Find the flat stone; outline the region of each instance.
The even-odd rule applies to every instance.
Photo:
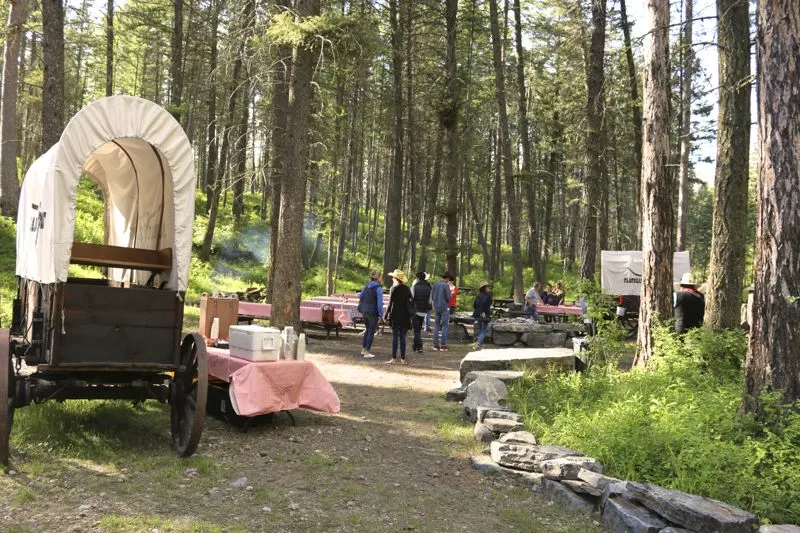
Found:
[[[481,422],[477,422],[474,427],[473,432],[474,437],[478,442],[482,442],[487,444],[491,442],[495,439],[495,435],[493,431],[485,424]]]
[[[483,423],[492,431],[496,433],[506,433],[523,430],[525,426],[520,422],[513,420],[497,418],[486,418],[484,418]]]
[[[487,349],[469,353],[462,359],[460,367],[460,375],[462,382],[469,372],[484,370],[527,370],[542,374],[546,373],[552,368],[563,371],[574,371],[575,366],[573,350],[564,348],[512,348],[508,349]]]
[[[521,339],[527,346],[534,348],[553,348],[562,347],[565,345],[567,338],[566,332],[531,332],[523,333]]]
[[[630,499],[627,489],[627,481],[619,481],[617,482],[610,482],[604,487],[599,504],[599,508],[603,510],[607,501],[613,497],[623,497],[626,499]]]
[[[507,385],[509,385],[519,380],[524,376],[524,372],[520,371],[506,370],[480,370],[467,373],[467,374],[463,379],[462,386],[465,386],[476,379],[480,376],[486,376],[498,379]]]
[[[692,531],[687,529],[676,527],[668,527],[663,529],[662,529],[658,532],[661,533],[696,533]]]
[[[521,415],[512,410],[507,408],[502,409],[478,407],[478,421],[482,421],[489,418],[496,419],[500,419],[523,423],[524,419]]]
[[[508,331],[496,331],[498,330],[492,332],[492,342],[497,345],[504,346],[510,346],[514,345],[518,342],[520,342],[520,334],[516,332]]]
[[[602,518],[605,531],[627,533],[658,533],[669,524],[646,508],[640,506],[621,497],[613,497],[608,499],[603,510]]]
[[[591,498],[575,493],[569,488],[556,481],[544,479],[542,485],[542,494],[546,497],[565,508],[571,512],[577,512],[587,515],[591,515],[595,510],[595,503]]]
[[[535,436],[533,433],[526,431],[516,431],[507,433],[499,438],[499,441],[503,443],[520,444],[532,445],[536,445],[537,441]]]
[[[577,480],[562,480],[561,483],[577,493],[586,494],[590,496],[599,498],[602,494],[602,490],[591,486],[585,482]]]
[[[445,397],[446,401],[457,402],[463,401],[466,397],[466,387],[459,387],[451,389],[446,393]]]
[[[481,472],[489,475],[506,477],[516,479],[534,487],[541,487],[544,478],[542,474],[512,469],[499,465],[492,460],[490,454],[482,453],[472,456],[470,461],[472,467]]]
[[[590,487],[596,488],[602,491],[609,483],[620,482],[618,479],[606,476],[600,473],[590,470],[584,469],[580,469],[577,474],[577,479],[587,483]]]
[[[800,526],[794,525],[784,524],[786,525],[764,525],[760,527],[757,531],[757,533],[800,533]]]
[[[553,332],[553,325],[549,324],[542,324],[531,321],[509,321],[497,320],[492,323],[492,328],[493,332],[512,332],[516,333],[539,332]]]
[[[472,338],[464,324],[456,323],[450,323],[448,331],[448,339],[447,339],[449,343],[465,343],[470,342]]]
[[[705,497],[690,494],[653,485],[628,482],[627,487],[629,493],[632,498],[673,523],[691,530],[702,531],[716,531],[720,533],[751,533],[757,519],[755,515],[725,503]]]
[[[472,422],[477,422],[477,411],[478,407],[500,408],[506,400],[507,396],[506,386],[498,379],[486,376],[481,376],[466,387],[467,394],[463,402],[465,412]]]
[[[553,459],[542,461],[540,467],[543,474],[549,479],[564,480],[562,479],[578,480],[578,472],[582,469],[598,472],[602,472],[602,467],[594,458],[586,457],[562,457]]]
[[[541,472],[540,462],[560,457],[573,456],[582,456],[581,452],[576,451],[562,446],[551,446],[518,444],[495,441],[491,443],[490,448],[492,459],[497,463],[504,466],[535,472]]]

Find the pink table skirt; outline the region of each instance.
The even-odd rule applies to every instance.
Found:
[[[581,307],[577,306],[565,306],[561,305],[557,306],[545,305],[537,305],[537,311],[539,314],[554,315],[570,315],[579,316],[583,314]]]
[[[231,356],[228,350],[209,347],[209,375],[230,383],[229,392],[235,412],[241,416],[254,416],[299,408],[305,408],[321,412],[336,413],[340,412],[340,399],[328,381],[311,361],[287,361],[253,362]]]
[[[267,319],[271,318],[271,304],[265,304],[240,301],[238,305],[238,315]],[[300,318],[301,322],[316,323],[322,323],[322,311],[321,307],[313,307],[303,306],[301,302],[300,313]],[[354,317],[360,316],[357,311],[346,308],[334,308],[334,319],[341,325],[346,327],[352,325]]]

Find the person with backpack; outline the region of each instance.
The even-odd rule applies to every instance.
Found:
[[[482,348],[487,331],[492,318],[492,294],[490,291],[490,285],[488,281],[485,281],[480,284],[478,296],[474,299],[474,311],[473,316],[477,331],[477,339],[475,347],[478,351]]]
[[[454,278],[448,271],[442,275],[442,279],[433,286],[431,297],[435,315],[433,337],[434,351],[448,351],[447,344],[447,337],[449,324],[451,293],[448,281],[452,282]]]
[[[427,280],[427,272],[417,272],[417,278],[411,288],[412,300],[414,304],[413,329],[414,334],[413,341],[413,349],[414,353],[423,353],[422,331],[426,318],[432,308],[432,304],[431,295],[432,289]]]
[[[382,274],[378,271],[374,271],[370,273],[370,281],[367,283],[359,294],[359,299],[358,310],[363,317],[366,329],[363,337],[361,355],[365,358],[374,358],[375,356],[370,351],[373,343],[378,324],[379,317],[383,316],[383,305]]]
[[[393,285],[390,290],[390,299],[385,319],[392,327],[392,358],[386,363],[398,364],[397,353],[399,348],[400,353],[399,364],[407,365],[406,354],[406,341],[408,330],[410,329],[413,312],[411,290],[406,284],[407,278],[403,271],[396,269],[388,275],[393,278]]]

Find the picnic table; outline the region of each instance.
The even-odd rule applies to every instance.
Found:
[[[329,413],[338,413],[340,409],[340,401],[336,392],[318,368],[310,361],[281,360],[255,362],[231,356],[229,350],[213,347],[208,347],[208,371],[211,378],[225,385],[235,414],[242,417],[251,417],[302,408]]]
[[[331,329],[335,329],[337,337],[340,328],[352,326],[355,318],[360,317],[360,313],[355,309],[348,308],[347,306],[339,306],[338,309],[335,305],[329,304],[333,309],[333,321],[325,321],[323,311],[324,302],[317,305],[312,305],[308,301],[301,302],[300,313],[300,321],[307,324],[322,325],[326,329],[328,336]],[[238,304],[238,316],[240,320],[244,320],[251,324],[254,319],[271,319],[271,304],[247,302],[240,301]]]

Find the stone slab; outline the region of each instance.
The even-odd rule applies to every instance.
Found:
[[[528,332],[521,335],[521,339],[528,347],[537,348],[553,348],[564,347],[567,339],[567,332]]]
[[[585,469],[580,469],[577,474],[577,479],[587,483],[590,486],[598,489],[602,491],[608,484],[621,481],[618,479],[606,476],[600,473]]]
[[[544,478],[542,474],[512,469],[504,467],[495,463],[491,458],[489,454],[481,453],[471,457],[471,466],[484,474],[514,478],[534,487],[541,487]]]
[[[621,497],[612,497],[607,500],[602,514],[604,530],[613,533],[661,533],[659,532],[669,525],[657,515],[646,508],[629,501]]]
[[[491,377],[481,376],[466,387],[466,396],[463,402],[465,413],[473,423],[477,421],[477,412],[479,407],[496,408],[500,408],[505,403],[507,396],[506,386],[499,380]]]
[[[463,379],[462,386],[465,386],[476,379],[480,376],[486,376],[498,379],[507,385],[509,385],[519,380],[524,376],[524,372],[520,371],[506,370],[499,370],[495,371],[487,370],[477,371],[469,372]]]
[[[527,369],[542,373],[548,371],[551,367],[561,371],[575,371],[575,358],[572,350],[564,348],[512,348],[510,349],[486,349],[469,353],[462,360],[460,366],[460,376],[462,383],[469,372],[487,370],[491,371],[504,370],[520,370]]]
[[[520,421],[498,418],[490,418],[484,418],[483,422],[489,429],[495,433],[508,433],[523,430],[524,426]]]
[[[491,339],[493,344],[504,346],[511,346],[517,344],[520,340],[520,334],[516,332],[506,331],[493,331]]]
[[[583,455],[581,452],[561,446],[533,445],[510,443],[495,441],[490,444],[490,452],[493,460],[497,463],[504,466],[535,472],[541,472],[541,463],[547,460],[571,456],[578,457]]]
[[[591,515],[595,510],[595,503],[592,498],[581,495],[574,492],[569,488],[557,481],[544,479],[542,483],[542,494],[546,497],[565,508],[571,512],[577,512],[587,515]]]
[[[474,427],[473,432],[476,441],[481,442],[486,444],[491,443],[495,439],[495,435],[493,431],[486,425],[481,422],[477,422]]]
[[[687,529],[698,531],[716,531],[720,533],[751,533],[754,525],[758,522],[756,516],[733,506],[713,499],[664,488],[655,485],[627,482],[627,489],[630,497],[671,522]]]
[[[466,387],[459,387],[448,390],[445,396],[446,401],[457,402],[463,401],[466,397]]]
[[[591,486],[585,482],[577,480],[561,480],[562,484],[568,487],[575,492],[581,494],[585,494],[594,497],[598,498],[602,495],[603,491],[600,489]]]
[[[541,472],[549,479],[562,480],[566,479],[573,480],[578,480],[578,472],[583,469],[599,472],[602,472],[602,467],[594,458],[588,457],[562,457],[543,461],[540,464]]]
[[[517,333],[538,332],[552,332],[554,327],[553,325],[536,323],[531,320],[519,320],[509,321],[497,320],[492,323],[492,331],[513,332]]]
[[[491,409],[478,408],[478,421],[482,421],[485,419],[500,419],[521,423],[525,422],[522,416],[515,412],[509,409],[505,409],[489,408]]]
[[[758,529],[757,533],[800,533],[800,526],[796,525],[782,524],[784,525],[763,525]]]
[[[537,445],[537,441],[535,436],[533,433],[526,431],[518,431],[514,432],[510,432],[500,437],[498,441],[505,443],[520,444],[533,445]]]

